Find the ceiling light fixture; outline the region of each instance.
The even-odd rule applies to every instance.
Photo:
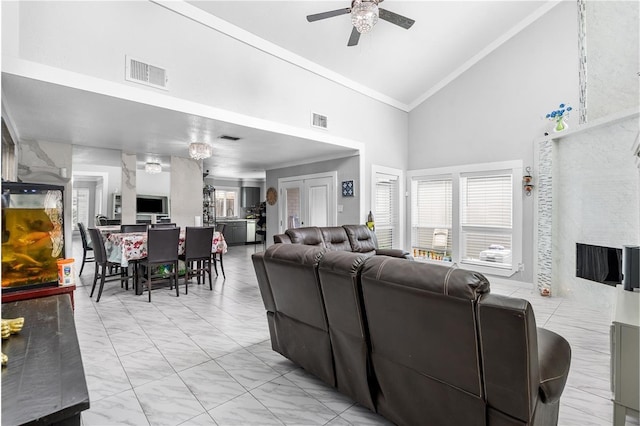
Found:
[[[189,153],[190,157],[196,160],[200,160],[211,157],[212,153],[212,148],[209,144],[202,142],[192,142],[189,146]]]
[[[162,171],[162,167],[160,163],[156,161],[150,161],[145,164],[145,172],[151,174],[157,174],[161,172]]]
[[[363,34],[369,32],[377,22],[379,17],[379,9],[375,0],[355,0],[351,9],[351,20],[353,25],[359,33]]]

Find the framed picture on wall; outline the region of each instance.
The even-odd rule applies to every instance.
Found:
[[[345,197],[353,197],[355,194],[354,182],[353,180],[350,180],[346,181],[342,181],[342,196]]]

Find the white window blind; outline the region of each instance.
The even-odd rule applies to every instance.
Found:
[[[461,175],[460,184],[461,199],[460,206],[461,217],[462,255],[462,260],[483,261],[502,264],[511,267],[511,259],[513,224],[513,178],[511,173],[502,173],[500,174],[487,174],[483,176],[474,175],[470,176]]]
[[[375,198],[374,211],[375,231],[379,248],[393,248],[396,236],[399,228],[399,214],[398,210],[399,182],[397,176],[375,172]]]
[[[412,247],[415,255],[419,257],[429,257],[433,255],[451,257],[453,235],[452,230],[452,195],[452,177],[440,178],[419,179],[412,182],[413,203],[412,210]]]

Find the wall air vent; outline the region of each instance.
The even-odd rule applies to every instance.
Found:
[[[312,112],[311,115],[311,126],[313,127],[322,129],[327,130],[328,128],[328,120],[327,116]]]
[[[241,139],[238,137],[226,135],[222,135],[218,138],[223,140],[236,141]]]
[[[138,59],[133,58],[127,55],[126,57],[126,70],[125,79],[134,82],[161,89],[168,90],[168,78],[167,71],[163,68],[146,63]]]

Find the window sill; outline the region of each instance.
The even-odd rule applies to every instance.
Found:
[[[495,266],[491,265],[487,265],[487,262],[462,261],[458,264],[460,268],[474,271],[479,272],[483,274],[506,277],[510,277],[517,272],[512,265],[496,263]]]

